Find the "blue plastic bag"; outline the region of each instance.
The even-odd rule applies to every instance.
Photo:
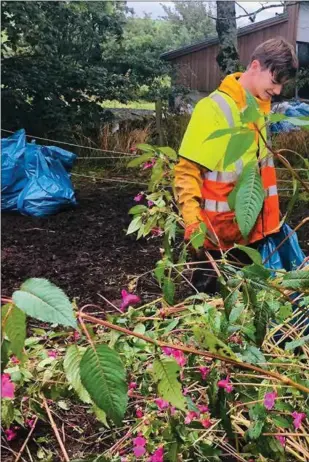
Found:
[[[1,209],[8,211],[17,211],[17,202],[18,196],[27,183],[27,178],[24,171],[24,156],[26,148],[26,141],[25,130],[21,129],[8,138],[1,140]]]
[[[37,152],[37,162],[36,173],[31,178],[28,183],[19,196],[17,205],[18,209],[22,214],[40,217],[47,216],[57,213],[61,209],[74,205],[76,205],[76,201],[71,181],[61,162],[57,159],[49,158],[45,158],[42,152]]]
[[[77,155],[56,147],[46,147],[38,145],[34,142],[30,143],[26,143],[26,135],[24,129],[18,131],[8,138],[1,140],[2,154],[1,162],[2,166],[1,207],[3,211],[18,211],[21,213],[40,217],[52,214],[57,212],[64,207],[77,205],[72,184],[70,178],[70,174],[66,171],[71,169]]]
[[[287,271],[295,270],[302,264],[306,257],[300,247],[296,233],[292,234],[279,249],[274,252],[276,248],[293,230],[286,224],[284,224],[279,232],[267,237],[259,247],[259,251],[262,257],[263,262],[267,262],[263,265],[267,268],[275,270],[285,269]],[[269,255],[271,255],[268,260]]]

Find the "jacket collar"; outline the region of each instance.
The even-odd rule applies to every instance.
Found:
[[[246,102],[246,94],[245,90],[239,82],[238,80],[242,73],[238,71],[237,73],[231,74],[225,77],[219,87],[219,90],[229,95],[235,102],[240,110],[246,107],[247,103]],[[263,101],[255,97],[261,111],[265,115],[269,113],[271,109],[271,101]]]

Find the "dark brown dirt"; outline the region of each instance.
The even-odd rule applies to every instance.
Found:
[[[76,184],[78,205],[76,209],[63,212],[48,218],[38,218],[7,214],[2,215],[2,295],[10,296],[28,277],[41,277],[46,278],[64,290],[71,299],[75,297],[79,306],[88,303],[99,303],[104,305],[104,301],[97,294],[99,293],[110,300],[120,299],[121,288],[127,287],[128,282],[134,275],[138,275],[153,268],[156,261],[160,259],[159,239],[136,240],[135,236],[126,236],[126,230],[130,221],[128,210],[135,204],[133,199],[139,190],[138,187],[109,187],[103,182],[92,183],[87,180]],[[147,291],[149,297],[156,287],[152,282]],[[138,291],[143,289],[138,286]]]

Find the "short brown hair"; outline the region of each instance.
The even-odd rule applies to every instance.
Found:
[[[255,49],[251,57],[250,64],[254,60],[258,60],[263,68],[269,69],[277,83],[283,83],[290,79],[295,77],[298,67],[298,60],[293,46],[286,40],[282,37],[275,37],[264,42]]]

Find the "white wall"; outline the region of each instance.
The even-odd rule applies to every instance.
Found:
[[[297,37],[296,41],[301,42],[308,42],[309,44],[309,2],[302,1],[300,5],[298,24],[297,33]]]

